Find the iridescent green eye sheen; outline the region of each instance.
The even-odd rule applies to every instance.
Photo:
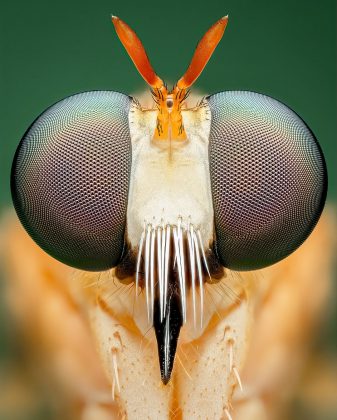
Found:
[[[283,104],[267,96],[251,92],[237,91],[228,91],[208,97],[208,101],[211,111],[211,125],[209,149],[209,158],[216,233],[216,252],[221,263],[226,267],[236,270],[248,270],[262,268],[281,260],[292,252],[308,237],[318,220],[325,202],[327,186],[327,175],[325,162],[320,148],[312,132],[299,116]]]
[[[94,271],[107,269],[116,265],[120,259],[123,251],[129,181],[131,165],[131,145],[128,116],[131,100],[129,96],[109,91],[93,91],[79,94],[69,97],[53,105],[38,117],[25,134],[17,150],[13,164],[11,182],[13,201],[18,215],[23,225],[32,237],[44,250],[57,259],[71,266],[81,269]]]

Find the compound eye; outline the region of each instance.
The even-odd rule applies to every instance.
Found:
[[[211,111],[211,125],[209,147],[209,159],[216,234],[215,248],[221,263],[226,267],[236,270],[250,270],[263,268],[279,261],[294,251],[308,236],[319,219],[326,198],[327,182],[326,165],[320,148],[313,134],[301,118],[285,105],[272,98],[252,92],[224,92],[209,97],[208,101]]]
[[[104,270],[116,266],[123,252],[129,182],[131,165],[131,145],[128,116],[131,102],[130,97],[112,91],[94,91],[79,94],[69,97],[53,105],[38,117],[25,134],[17,149],[12,168],[11,183],[13,202],[20,221],[30,235],[42,249],[63,263],[80,269],[92,271]]]

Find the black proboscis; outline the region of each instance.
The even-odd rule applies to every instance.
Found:
[[[180,330],[183,323],[181,300],[176,289],[171,287],[168,291],[166,309],[162,322],[160,315],[160,304],[158,296],[154,302],[154,309],[153,326],[155,330],[158,348],[158,352],[161,376],[162,382],[166,385],[170,380],[174,362]]]

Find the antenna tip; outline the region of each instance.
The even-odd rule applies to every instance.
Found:
[[[117,20],[118,18],[118,17],[112,14],[111,15],[111,19],[113,20]]]

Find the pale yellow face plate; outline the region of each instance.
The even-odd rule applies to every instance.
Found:
[[[163,224],[177,225],[179,217],[184,225],[191,223],[200,230],[206,249],[213,238],[213,211],[210,181],[208,155],[208,142],[210,127],[210,112],[207,106],[182,111],[187,137],[184,141],[163,141],[153,139],[153,132],[156,122],[157,112],[153,110],[144,111],[135,105],[130,109],[130,129],[132,148],[132,170],[130,180],[127,220],[127,237],[133,247],[137,247],[145,224],[152,224],[154,227]]]

